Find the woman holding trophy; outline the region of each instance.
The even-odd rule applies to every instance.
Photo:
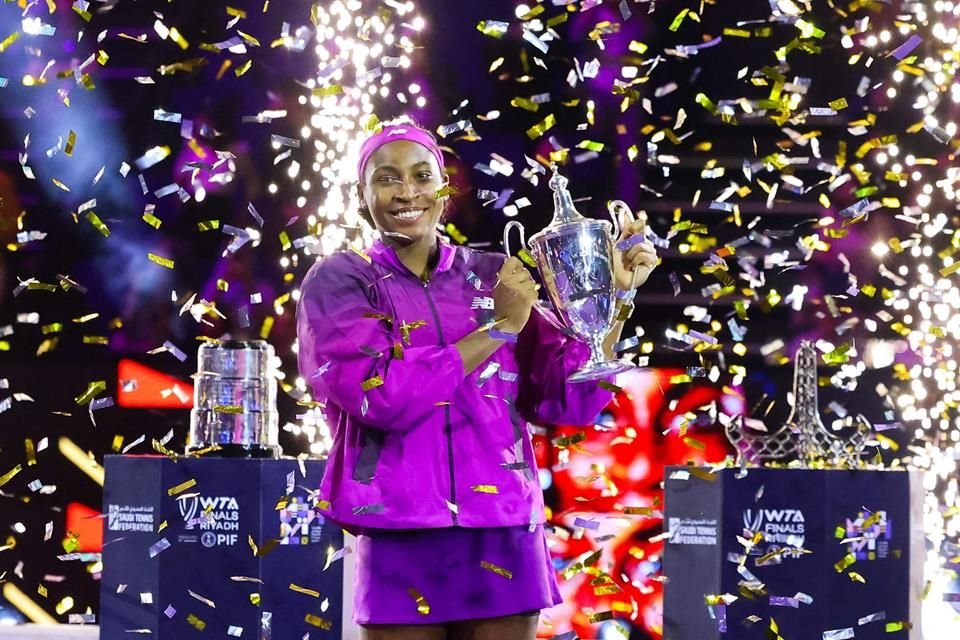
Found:
[[[451,245],[436,232],[447,202],[443,155],[431,134],[409,122],[393,122],[368,138],[361,148],[358,166],[358,192],[362,215],[379,230],[380,238],[366,254],[342,251],[319,260],[304,278],[298,312],[299,370],[324,406],[334,439],[320,493],[325,516],[357,535],[354,617],[367,639],[535,638],[538,612],[561,601],[544,534],[543,499],[527,422],[591,424],[612,397],[595,379],[610,379],[609,368],[591,382],[572,382],[568,378],[596,356],[585,342],[568,334],[581,332],[569,318],[585,299],[603,297],[590,313],[604,315],[604,333],[595,340],[610,361],[623,323],[613,319],[613,296],[625,300],[645,281],[658,260],[652,245],[643,239],[646,218],[624,223],[614,250],[609,232],[599,241],[611,249],[598,263],[608,284],[577,281],[578,246],[545,245],[539,253],[572,261],[570,272],[543,273],[554,306],[565,305],[558,318],[536,308],[539,286],[519,259]]]

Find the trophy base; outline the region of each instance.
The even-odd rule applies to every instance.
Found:
[[[280,447],[257,444],[221,444],[219,449],[206,454],[211,457],[234,458],[279,459],[282,454]],[[186,448],[187,454],[197,450],[201,450],[205,447],[198,445],[191,445]]]
[[[568,377],[569,382],[582,382],[600,380],[615,374],[627,371],[636,367],[622,360],[610,360],[612,361],[589,362],[583,367]]]

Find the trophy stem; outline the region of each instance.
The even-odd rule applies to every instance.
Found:
[[[567,379],[571,382],[581,382],[601,380],[615,374],[629,370],[634,367],[629,363],[618,359],[607,360],[603,351],[604,336],[593,335],[588,338],[591,349],[590,359],[577,371]]]

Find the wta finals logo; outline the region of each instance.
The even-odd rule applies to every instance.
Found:
[[[240,518],[239,504],[234,496],[209,496],[193,495],[187,498],[178,500],[178,508],[185,524],[185,530],[199,529],[201,532],[199,540],[203,546],[208,547],[237,544]],[[192,536],[183,536],[182,541],[196,541]]]
[[[801,509],[748,509],[743,512],[743,524],[745,529],[752,533],[762,533],[764,542],[772,549],[780,547],[802,548],[805,540],[805,520]],[[755,547],[751,552],[762,553],[759,548]]]

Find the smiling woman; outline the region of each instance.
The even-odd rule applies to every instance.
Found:
[[[546,544],[542,493],[527,422],[590,424],[613,395],[600,386],[570,384],[566,378],[589,358],[589,346],[565,335],[533,309],[539,287],[519,259],[449,244],[436,231],[446,203],[443,155],[430,133],[410,123],[393,123],[374,134],[362,146],[358,166],[358,199],[381,238],[364,254],[340,251],[316,262],[303,281],[297,314],[300,370],[324,408],[334,438],[320,492],[326,517],[358,535],[354,613],[366,640],[500,637],[533,640],[539,610],[560,603],[559,591]]]

